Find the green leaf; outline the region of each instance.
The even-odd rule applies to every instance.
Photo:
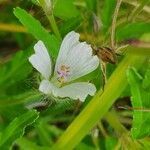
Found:
[[[90,145],[86,144],[82,142],[80,144],[79,143],[77,147],[76,145],[76,150],[95,150],[95,148]]]
[[[38,5],[38,0],[31,0],[32,3],[36,5]]]
[[[145,138],[140,140],[140,144],[142,145],[142,149],[145,150],[149,150],[150,146],[149,138]]]
[[[29,110],[28,112],[22,115],[17,118],[14,119],[2,132],[0,136],[0,149],[4,150],[8,150],[15,140],[19,138],[20,137],[22,137],[24,133],[24,129],[29,125],[33,123],[38,117],[38,112],[34,110]]]
[[[41,145],[47,146],[51,146],[53,142],[51,138],[51,134],[49,133],[47,127],[47,123],[43,121],[39,121],[37,127],[36,125],[36,130],[40,141]]]
[[[134,23],[131,23],[118,27],[116,32],[116,36],[117,40],[121,41],[122,40],[129,39],[133,39],[138,38],[144,34],[145,33],[150,33],[150,23],[138,22]]]
[[[74,0],[55,0],[54,3],[54,15],[62,19],[66,20],[71,18],[76,17],[80,14],[79,13],[74,4],[73,5]]]
[[[15,94],[11,95],[7,93],[7,95],[0,95],[0,107],[4,107],[8,108],[9,106],[13,106],[14,108],[14,105],[23,104],[27,104],[27,106],[36,101],[40,101],[38,100],[42,98],[42,94],[40,92],[32,90],[27,90],[26,92],[24,91],[21,93],[17,93],[17,90],[15,86],[13,85],[12,84],[13,88],[15,88],[16,92]]]
[[[69,19],[62,24],[60,26],[60,31],[62,36],[64,36],[69,32],[73,30],[76,30],[79,26],[81,23],[82,18],[78,16],[78,17],[73,18]]]
[[[107,31],[110,26],[112,22],[112,19],[116,4],[116,0],[105,0],[103,6],[101,14],[102,24],[103,22],[104,31]]]
[[[21,150],[49,150],[49,148],[47,147],[43,147],[39,146],[25,138],[21,138],[19,139],[15,142],[19,147]]]
[[[23,105],[19,105],[11,106],[7,105],[7,107],[3,108],[5,107],[2,107],[1,103],[0,105],[0,114],[5,121],[6,122],[4,122],[0,124],[4,124],[3,130],[4,129],[5,129],[8,124],[12,121],[15,119],[13,118],[17,118],[16,117],[21,115],[25,113],[27,110]],[[11,116],[10,114],[11,111]],[[3,101],[5,101],[4,99]]]
[[[17,52],[13,57],[12,60],[7,63],[0,68],[0,86],[1,86],[0,90],[1,90],[8,85],[10,86],[11,85],[15,83],[23,80],[31,73],[32,69],[31,65],[28,62],[29,51],[21,51]]]
[[[130,68],[129,70],[128,68],[127,74],[128,80],[131,90],[132,97],[131,100],[134,111],[133,114],[133,122],[131,132],[132,136],[137,139],[138,138],[142,138],[146,136],[150,135],[150,125],[149,127],[150,121],[150,92],[144,90],[142,86],[142,79],[143,79],[134,68]]]
[[[59,47],[59,42],[54,35],[50,35],[47,30],[43,27],[42,26],[40,22],[34,18],[28,13],[24,10],[18,7],[14,9],[14,13],[15,15],[23,25],[27,28],[28,32],[29,32],[38,40],[42,40],[46,46],[52,56],[52,57],[56,58],[58,53]]]
[[[107,137],[105,140],[105,149],[108,150],[114,150],[116,145],[117,145],[117,139],[112,137]]]
[[[145,74],[142,85],[144,89],[150,91],[150,65],[149,65]]]
[[[86,0],[86,3],[87,7],[89,10],[94,12],[96,9],[96,3],[97,5],[96,0]]]

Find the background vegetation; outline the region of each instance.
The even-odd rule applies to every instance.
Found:
[[[53,7],[49,7],[48,3],[43,0],[39,0],[38,4],[36,0],[29,1],[9,0],[0,0],[0,149],[5,150],[10,149],[33,150],[42,150],[52,149],[57,150],[61,149],[92,150],[96,149],[109,150],[118,150],[122,149],[129,150],[150,150],[150,140],[149,136],[150,132],[150,66],[149,60],[150,52],[150,0],[86,0],[53,0]],[[33,52],[33,47],[37,40],[42,40],[45,44],[53,58],[55,60],[57,56],[61,40],[66,34],[73,30],[80,33],[82,40],[86,41],[94,47],[98,47],[107,46],[119,53],[116,64],[107,63],[107,83],[103,89],[103,76],[100,67],[92,73],[80,79],[82,81],[87,81],[90,79],[96,86],[98,90],[97,94],[93,97],[88,97],[84,103],[67,99],[58,99],[54,101],[49,98],[38,91],[39,80],[39,76],[29,63],[28,58]]]

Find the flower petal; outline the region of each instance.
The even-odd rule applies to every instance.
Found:
[[[72,31],[68,33],[64,38],[61,45],[57,59],[56,63],[56,67],[55,68],[57,68],[57,66],[63,62],[68,56],[68,54],[72,48],[78,44],[79,44],[79,34],[73,31]]]
[[[53,85],[50,81],[46,80],[42,80],[39,87],[39,91],[43,92],[45,94],[51,94],[55,93],[56,90],[57,92],[57,87]]]
[[[89,73],[93,71],[97,68],[99,64],[99,60],[97,56],[93,56],[92,53],[92,49],[90,45],[89,45],[85,42],[79,42],[79,34],[78,34],[73,31],[69,33],[68,34],[64,39],[61,46],[58,59],[57,60],[55,68],[55,72],[54,75],[57,76],[57,73],[59,69],[62,65],[66,66],[70,68],[67,78],[67,82],[68,82],[72,81]]]
[[[95,94],[96,90],[95,86],[93,84],[86,82],[76,82],[78,83],[73,83],[65,86],[61,88],[57,89],[57,92],[55,92],[55,96],[58,97],[65,98],[63,97],[68,97],[75,100],[80,99],[78,100],[84,101],[88,95],[94,96],[93,95]]]
[[[78,100],[84,101],[88,95],[94,96],[92,95],[94,95],[96,91],[96,87],[92,84],[87,82],[80,82],[74,83],[64,86],[60,88],[56,87],[54,84],[47,80],[43,80],[40,84],[39,91],[43,92],[43,93],[48,95],[52,94],[53,96],[63,98],[68,97],[75,100],[80,99]]]
[[[51,73],[51,60],[48,52],[43,42],[42,41],[38,41],[35,45],[34,47],[35,53],[34,55],[33,53],[33,55],[29,57],[29,61],[33,66],[36,69],[41,73],[44,78],[48,79],[50,77]]]

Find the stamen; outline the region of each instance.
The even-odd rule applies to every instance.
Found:
[[[58,73],[58,77],[57,80],[61,83],[63,83],[67,81],[67,77],[69,74],[70,70],[69,69],[71,68],[65,65],[61,65],[57,72]]]

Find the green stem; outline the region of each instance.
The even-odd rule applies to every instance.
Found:
[[[61,40],[62,39],[57,26],[55,19],[52,13],[51,15],[47,15],[47,17],[51,25],[51,27],[54,33],[59,40]]]
[[[90,130],[93,126],[94,127],[99,120],[102,119],[105,114],[120,95],[126,87],[127,85],[126,71],[129,66],[132,66],[137,68],[138,69],[142,65],[146,58],[144,55],[144,57],[130,54],[127,54],[120,64],[118,66],[109,79],[105,87],[105,89],[103,93],[102,94],[100,90],[93,98],[84,109],[76,118],[71,124],[60,138],[53,147],[52,149],[62,150],[63,149],[71,150],[72,149],[79,143]]]
[[[58,29],[57,24],[54,17],[53,12],[53,8],[54,4],[53,1],[49,0],[48,1],[46,0],[39,0],[39,4],[42,8],[46,15],[50,23],[52,29],[54,33],[59,40],[61,40],[61,36]]]

